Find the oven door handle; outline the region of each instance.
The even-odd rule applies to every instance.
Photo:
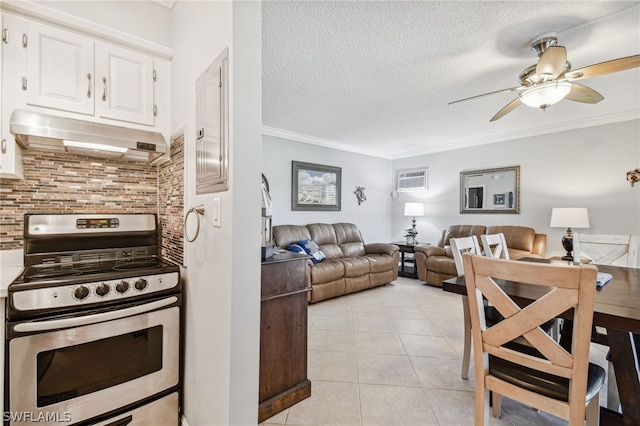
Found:
[[[46,331],[58,329],[88,325],[111,320],[123,318],[155,310],[176,303],[179,299],[174,296],[164,299],[128,308],[97,314],[95,314],[79,317],[32,322],[25,322],[16,324],[13,329],[17,332],[25,332]]]

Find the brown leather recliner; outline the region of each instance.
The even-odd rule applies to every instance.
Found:
[[[330,224],[322,223],[303,225],[279,225],[273,227],[273,235],[276,245],[285,249],[291,244],[295,244],[302,240],[314,239],[327,258],[319,263],[310,262],[308,281],[311,288],[310,303],[386,284],[396,280],[398,275],[398,265],[399,249],[397,245],[382,243],[364,244],[360,231],[355,224],[345,223]]]
[[[419,279],[431,285],[442,287],[442,281],[458,276],[449,242],[449,238],[459,238],[475,235],[480,239],[481,234],[490,234],[503,233],[511,259],[516,259],[524,257],[544,257],[546,252],[546,234],[536,234],[534,229],[528,227],[507,225],[501,226],[465,225],[453,225],[443,231],[437,246],[419,245],[415,247],[415,260]]]

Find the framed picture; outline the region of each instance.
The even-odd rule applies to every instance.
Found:
[[[292,161],[292,192],[291,207],[292,211],[341,211],[341,168],[337,167],[294,161]]]
[[[505,205],[505,194],[494,194],[494,205]]]

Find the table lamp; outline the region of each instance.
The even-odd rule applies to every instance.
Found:
[[[572,253],[573,249],[573,240],[571,228],[590,228],[587,208],[553,208],[551,216],[550,226],[553,227],[567,228],[567,230],[561,241],[563,247],[566,251],[566,255],[562,257],[562,260],[574,261]]]
[[[424,207],[423,203],[407,202],[404,208],[404,216],[412,216],[412,228],[406,230],[407,232],[406,238],[408,238],[407,242],[413,244],[417,243],[415,238],[417,234],[416,225],[416,216],[424,216]]]

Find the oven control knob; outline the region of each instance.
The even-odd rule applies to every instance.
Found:
[[[123,280],[116,284],[116,291],[119,293],[125,293],[129,288],[129,284],[128,282]]]
[[[108,284],[102,283],[96,287],[95,291],[98,296],[106,296],[110,291],[110,287]]]
[[[89,296],[90,291],[89,290],[86,286],[80,286],[75,289],[73,294],[75,298],[81,300]]]
[[[135,281],[134,286],[137,290],[144,290],[147,286],[148,283],[146,279],[142,278],[140,278]]]

